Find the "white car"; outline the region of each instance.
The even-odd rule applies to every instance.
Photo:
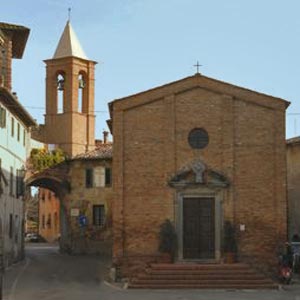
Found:
[[[38,234],[34,233],[27,233],[25,236],[25,242],[38,242],[39,240]]]

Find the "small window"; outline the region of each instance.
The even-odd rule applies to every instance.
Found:
[[[104,205],[93,205],[93,225],[96,226],[104,226],[105,222],[105,209]]]
[[[86,178],[86,187],[88,188],[92,188],[93,186],[93,178],[94,176],[93,169],[90,168],[85,170]]]
[[[54,228],[57,229],[58,221],[58,216],[57,212],[55,212],[53,217],[54,221]]]
[[[48,228],[51,229],[52,224],[52,220],[50,212],[48,215],[47,224]]]
[[[189,145],[194,149],[201,149],[205,148],[208,144],[209,140],[209,138],[208,134],[206,130],[202,128],[194,128],[194,129],[190,131],[188,138]]]
[[[45,191],[44,190],[40,190],[40,199],[43,201],[45,201]]]
[[[17,215],[15,215],[15,223],[14,225],[15,229],[14,231],[15,235],[14,239],[15,237],[15,241],[17,244],[18,240],[18,236],[19,222],[19,216]]]
[[[93,169],[93,187],[105,187],[105,168],[102,166],[98,166]]]
[[[20,132],[21,130],[20,125],[21,124],[17,123],[17,140],[20,141]]]
[[[17,197],[24,196],[24,190],[25,192],[24,183],[23,171],[21,170],[17,170],[16,183],[16,195]]]
[[[2,107],[0,107],[0,128],[5,128],[6,126],[6,109],[5,109]]]
[[[111,186],[111,168],[105,168],[105,186]]]
[[[14,137],[14,119],[15,118],[11,117],[11,136]]]
[[[13,167],[10,167],[10,184],[9,188],[11,189],[9,189],[11,197],[13,195],[14,185],[14,180]]]
[[[12,238],[13,236],[13,214],[10,214],[9,217],[9,238]]]
[[[45,227],[45,215],[42,215],[42,229],[46,228]]]

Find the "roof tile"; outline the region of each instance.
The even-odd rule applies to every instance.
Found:
[[[79,154],[75,156],[72,160],[93,160],[104,159],[102,160],[108,159],[112,159],[112,155],[113,145],[112,143],[105,143],[107,144],[102,144],[98,145],[96,149],[94,150]]]

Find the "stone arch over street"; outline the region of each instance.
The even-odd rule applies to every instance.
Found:
[[[68,217],[67,217],[66,196],[70,191],[70,183],[68,179],[68,170],[66,166],[60,166],[60,168],[50,168],[36,174],[32,174],[26,177],[25,183],[27,187],[37,187],[47,189],[54,193],[59,201],[60,205],[60,211],[59,215],[60,221],[60,238],[59,242],[61,251],[68,251],[70,242],[69,240],[70,232]]]

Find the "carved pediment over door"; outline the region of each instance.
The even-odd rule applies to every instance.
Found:
[[[177,172],[170,178],[168,183],[171,187],[178,188],[197,187],[204,186],[212,188],[225,188],[230,184],[228,179],[224,175],[217,171],[210,169],[200,160],[196,160],[189,164],[184,167]]]

